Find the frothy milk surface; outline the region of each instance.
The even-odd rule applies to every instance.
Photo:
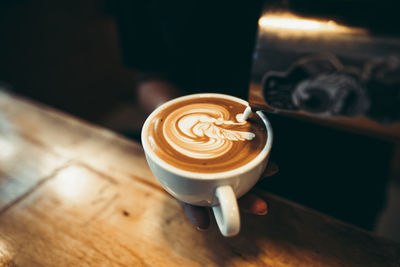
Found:
[[[265,146],[267,138],[267,133],[264,123],[255,113],[246,121],[238,120],[239,115],[245,110],[246,106],[231,100],[213,97],[202,98],[179,101],[160,111],[150,123],[147,135],[148,143],[157,156],[169,164],[183,170],[202,173],[214,173],[223,172],[238,168],[246,164],[255,158]]]

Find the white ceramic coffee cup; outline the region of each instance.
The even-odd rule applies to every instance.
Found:
[[[157,156],[151,148],[147,136],[149,126],[154,117],[167,107],[181,101],[205,97],[221,98],[231,100],[242,104],[248,106],[247,102],[243,100],[229,95],[208,93],[189,95],[177,98],[165,103],[152,112],[144,124],[141,135],[142,143],[148,164],[154,175],[166,190],[175,198],[192,205],[211,206],[221,233],[225,236],[233,236],[239,233],[240,227],[240,218],[237,199],[249,191],[256,183],[267,166],[268,161],[273,139],[273,134],[271,126],[266,116],[260,110],[257,113],[264,123],[268,135],[266,144],[259,154],[253,160],[242,166],[236,169],[224,172],[214,173],[199,173],[187,171],[177,168],[167,163]]]

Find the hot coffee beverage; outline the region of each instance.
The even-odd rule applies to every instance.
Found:
[[[256,158],[265,146],[268,138],[265,124],[255,112],[245,122],[240,119],[246,107],[245,102],[241,103],[230,99],[211,96],[203,96],[198,98],[178,99],[167,105],[161,107],[152,117],[147,128],[146,137],[150,147],[159,158],[173,167],[190,172],[203,173],[217,173],[229,171],[242,167]]]
[[[260,110],[253,114],[246,101],[229,95],[204,93],[186,96],[174,99],[164,104],[151,113],[144,124],[141,136],[142,143],[148,164],[152,172],[165,189],[170,194],[181,201],[192,205],[211,206],[219,229],[224,236],[234,236],[240,231],[240,219],[237,199],[249,191],[256,183],[267,165],[272,145],[273,135],[271,126],[266,116]]]

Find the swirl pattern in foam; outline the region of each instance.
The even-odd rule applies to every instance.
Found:
[[[254,139],[254,133],[235,130],[231,130],[223,128],[224,125],[234,126],[237,125],[243,125],[249,122],[236,122],[228,120],[229,115],[229,111],[218,105],[207,103],[197,103],[181,107],[171,113],[165,120],[163,127],[163,134],[169,145],[179,152],[189,157],[199,159],[217,158],[230,151],[232,147],[233,142],[237,142]]]
[[[200,98],[179,102],[161,111],[153,120],[149,132],[149,140],[155,152],[161,159],[174,166],[184,170],[198,172],[224,172],[239,167],[254,159],[264,146],[267,138],[265,127],[260,118],[256,114],[247,121],[241,121],[237,119],[247,106],[230,100],[217,98]]]

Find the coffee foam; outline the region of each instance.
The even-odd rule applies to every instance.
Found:
[[[230,120],[226,120],[228,111],[221,106],[209,103],[198,103],[196,104],[191,104],[179,108],[173,112],[167,117],[163,126],[163,133],[167,143],[171,146],[178,152],[192,158],[198,159],[217,158],[229,152],[234,142],[237,142],[254,139],[255,134],[250,132],[235,130],[230,130],[223,127],[226,126],[242,126],[248,122],[235,122]]]
[[[227,171],[240,167],[255,158],[265,145],[267,137],[265,126],[259,117],[254,114],[247,122],[239,119],[247,106],[230,100],[211,97],[207,98],[193,99],[179,102],[159,112],[153,119],[149,128],[148,139],[154,152],[163,160],[175,167],[188,171],[209,173]]]

